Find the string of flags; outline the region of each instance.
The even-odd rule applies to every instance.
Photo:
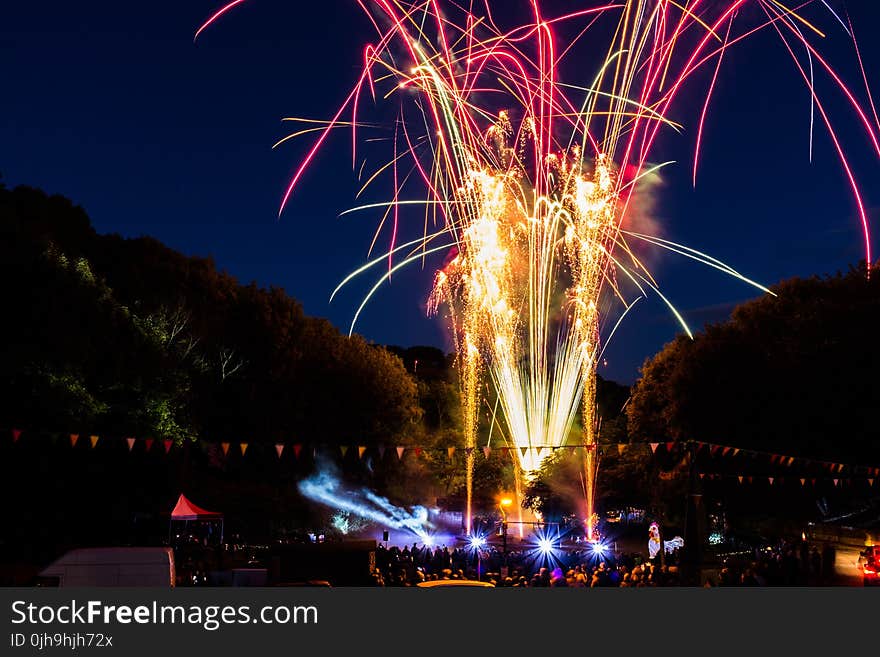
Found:
[[[766,482],[771,486],[777,486],[798,481],[801,487],[810,486],[816,486],[818,482],[826,482],[831,481],[835,487],[849,486],[858,483],[865,483],[872,488],[880,477],[875,476],[855,477],[803,477],[763,476],[721,473],[699,473],[700,480],[714,481],[719,480],[736,480],[738,484],[750,484]]]
[[[335,453],[345,459],[350,452],[362,460],[367,454],[378,455],[381,460],[389,450],[400,460],[406,455],[421,456],[445,456],[451,461],[459,450],[469,457],[480,454],[488,460],[494,452],[506,457],[514,450],[519,450],[524,457],[532,448],[539,460],[549,453],[566,450],[573,454],[589,451],[602,455],[616,454],[622,456],[632,449],[644,449],[646,445],[654,455],[660,450],[670,453],[688,449],[699,455],[707,455],[711,457],[761,459],[776,467],[809,466],[821,470],[831,476],[846,473],[849,477],[833,477],[835,482],[846,481],[854,475],[865,475],[873,483],[873,478],[880,478],[880,467],[858,464],[847,464],[754,450],[719,444],[688,440],[644,443],[588,443],[560,445],[534,445],[530,447],[496,446],[468,447],[451,446],[387,445],[353,445],[305,442],[275,442],[272,446],[279,460],[287,453],[292,453],[295,460],[307,455]],[[85,442],[94,450],[99,445],[118,443],[120,437],[129,452],[140,451],[149,452],[156,448],[167,454],[179,447],[171,438],[158,440],[151,437],[121,436],[103,436],[96,434],[67,433],[66,439],[72,449]],[[219,443],[201,440],[198,445],[206,450],[219,445],[224,458],[237,451],[243,458],[248,452],[250,441],[220,441]],[[17,427],[9,430],[14,445],[32,436],[51,436],[53,444],[63,435],[56,432],[25,431]],[[701,473],[701,478],[739,477],[739,483],[753,479],[754,475],[728,475]],[[769,476],[770,483],[784,478]],[[810,477],[803,482],[815,480]]]

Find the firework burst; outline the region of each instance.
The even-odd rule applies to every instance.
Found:
[[[546,15],[537,0],[525,4],[528,16],[510,28],[510,3],[469,2],[358,0],[377,31],[376,40],[364,49],[364,68],[344,103],[329,121],[311,120],[291,137],[314,132],[318,136],[286,188],[281,209],[331,132],[351,129],[355,164],[363,103],[397,96],[401,105],[389,139],[393,156],[368,176],[367,185],[383,175],[391,176],[394,192],[387,202],[364,205],[352,210],[382,209],[377,235],[391,235],[387,250],[343,281],[385,264],[386,268],[363,303],[398,269],[444,252],[447,261],[437,272],[428,307],[448,317],[459,359],[470,487],[484,383],[490,382],[502,412],[505,433],[524,478],[536,470],[550,450],[568,444],[585,444],[585,518],[592,518],[596,444],[595,376],[603,345],[634,302],[650,294],[658,294],[690,334],[690,330],[631,247],[635,240],[673,251],[767,290],[719,261],[687,247],[623,228],[640,181],[664,165],[651,163],[660,129],[683,130],[671,114],[684,86],[699,72],[708,71],[712,81],[701,93],[692,171],[695,179],[703,124],[725,53],[758,32],[775,32],[788,50],[831,137],[850,184],[864,231],[866,258],[871,261],[868,224],[858,187],[824,105],[813,89],[815,71],[823,71],[837,85],[879,155],[876,113],[867,113],[812,43],[825,35],[804,13],[808,8],[848,28],[823,0],[789,7],[776,0],[705,2],[698,0],[624,0],[590,4],[563,15]],[[573,84],[560,81],[560,63],[585,41],[602,55],[577,64],[590,76]],[[422,235],[410,242],[401,241],[401,215],[410,205],[423,206]],[[239,0],[218,10],[199,32],[237,5]],[[560,31],[577,34],[565,44],[557,37]],[[417,179],[417,198],[406,198]]]

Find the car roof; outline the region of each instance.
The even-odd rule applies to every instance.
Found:
[[[454,579],[442,580],[428,580],[423,582],[419,582],[416,586],[420,588],[455,587],[495,588],[493,583],[475,580]]]

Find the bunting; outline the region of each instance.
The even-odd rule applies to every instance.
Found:
[[[651,443],[649,443],[650,448],[652,452],[652,453],[656,453],[657,448],[659,445],[659,443],[653,442]]]
[[[294,444],[293,447],[294,454],[295,458],[299,458],[302,448],[302,444]]]
[[[79,434],[76,434],[72,433],[70,434],[69,435],[70,439],[71,447],[76,447],[77,442],[79,438]]]
[[[22,430],[18,429],[12,429],[12,431],[13,443],[17,443],[22,433]]]
[[[132,437],[127,437],[126,440],[128,447],[129,452],[131,452],[132,451],[136,441],[136,439]]]
[[[367,449],[366,446],[358,446],[358,457],[359,459],[363,457],[363,455]]]
[[[285,446],[284,443],[275,443],[275,448],[278,458],[282,458],[281,457]]]
[[[222,442],[221,445],[222,451],[224,456],[227,456],[230,447],[230,443],[228,442]]]
[[[455,447],[448,447],[447,450],[447,455],[450,460],[453,458],[453,455],[455,451]]]
[[[484,456],[488,461],[491,452],[491,448],[488,446],[486,446],[482,448]]]
[[[90,443],[92,448],[94,448],[99,440],[99,436],[97,435],[91,435],[90,438]]]
[[[240,446],[241,455],[244,456],[246,452],[248,447],[248,443],[246,442],[242,442],[241,441]]]
[[[396,449],[397,455],[399,460],[402,459],[403,454],[405,449],[405,447],[399,446]]]
[[[165,453],[168,454],[173,444],[173,441],[169,439],[165,439],[163,440],[163,444],[165,451]]]

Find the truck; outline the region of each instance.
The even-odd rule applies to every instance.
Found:
[[[70,550],[39,572],[37,586],[52,587],[88,586],[93,587],[153,587],[174,588],[176,581],[174,553],[170,547],[90,547]]]

